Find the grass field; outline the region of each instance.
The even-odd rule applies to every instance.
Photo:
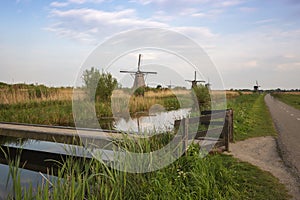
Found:
[[[297,109],[300,109],[300,93],[273,93],[272,96],[289,105],[292,106]]]
[[[222,155],[209,155],[204,158],[200,158],[198,154],[198,148],[191,146],[187,155],[182,157],[172,164],[160,170],[143,174],[134,174],[121,172],[107,167],[95,160],[88,162],[80,162],[70,159],[60,164],[59,181],[53,183],[53,187],[46,183],[40,186],[36,194],[30,189],[25,191],[21,188],[16,171],[15,176],[15,197],[21,197],[24,199],[276,199],[288,199],[287,193],[283,185],[279,183],[277,179],[270,174],[259,169],[249,164],[238,161],[230,156]],[[234,108],[234,128],[235,140],[242,140],[251,137],[266,135],[275,135],[275,131],[273,127],[271,119],[263,100],[264,95],[250,94],[240,94],[232,93],[228,102],[228,107]],[[47,101],[31,101],[26,103],[0,104],[0,121],[8,121],[43,124],[58,125],[73,125],[72,106],[71,101],[66,100]],[[97,112],[104,116],[112,115],[106,109],[107,106],[98,104],[96,107]],[[155,94],[149,94],[149,98],[156,98],[163,99]]]
[[[250,94],[246,95],[242,95],[232,99],[228,100],[228,107],[233,109],[234,113],[234,141],[244,140],[248,138],[254,137],[265,136],[276,136],[276,131],[274,127],[273,122],[267,107],[264,101],[264,95],[254,94]]]

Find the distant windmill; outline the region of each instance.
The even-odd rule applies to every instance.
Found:
[[[196,87],[197,85],[197,83],[201,82],[202,83],[206,82],[202,80],[197,80],[196,76],[196,72],[195,70],[194,79],[195,80],[186,80],[187,82],[191,82],[192,84],[192,88]]]
[[[262,87],[258,85],[258,81],[256,81],[256,85],[254,85],[254,92],[258,92],[259,91],[259,87]]]
[[[124,73],[130,73],[128,74],[134,75],[134,80],[133,89],[136,89],[137,88],[146,86],[144,77],[146,76],[144,75],[151,74],[157,74],[157,72],[150,72],[142,71],[140,70],[141,58],[141,56],[143,55],[139,54],[138,65],[138,70],[136,71],[126,71],[122,70],[119,72]]]
[[[211,89],[211,85],[208,77],[208,81],[205,85],[205,87],[209,88],[207,89],[210,90]]]
[[[170,89],[176,85],[172,85],[171,83],[171,79],[170,82],[170,84],[166,86]]]

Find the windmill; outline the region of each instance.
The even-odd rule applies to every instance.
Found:
[[[167,88],[169,89],[173,89],[171,88],[176,86],[171,84],[171,80],[170,79],[170,84],[165,86],[169,87]]]
[[[196,76],[196,72],[195,70],[194,79],[195,80],[186,80],[187,82],[191,82],[192,84],[192,88],[196,87],[197,85],[197,83],[200,83],[198,82],[202,83],[206,82],[202,80],[197,80]]]
[[[145,85],[145,75],[150,74],[157,74],[157,72],[142,71],[140,70],[141,58],[142,54],[139,54],[138,64],[138,68],[137,71],[127,71],[121,70],[120,73],[128,73],[132,75],[134,75],[134,80],[133,89],[136,89],[140,87],[144,87]]]
[[[205,85],[206,88],[208,88],[208,90],[211,90],[211,84],[209,80],[209,79],[208,77],[208,81]]]
[[[258,81],[256,79],[256,85],[254,85],[254,92],[258,92],[259,91],[259,87],[262,87],[258,85]]]

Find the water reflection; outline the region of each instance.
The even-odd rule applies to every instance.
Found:
[[[13,137],[7,136],[0,136],[0,145],[9,144],[22,145],[28,141],[28,139],[20,138]]]
[[[19,168],[20,178],[20,183],[23,189],[24,190],[28,190],[31,186],[33,190],[33,194],[34,193],[36,192],[36,188],[42,184],[44,184],[46,180],[43,177],[40,173],[24,169]],[[8,165],[0,164],[0,199],[14,199],[13,196],[13,181],[11,176],[9,176],[9,170],[10,170]],[[56,177],[43,174],[47,179],[51,180],[51,182],[55,181],[57,179]]]
[[[148,112],[150,113],[143,112],[137,113],[136,118],[131,118],[127,119],[121,118],[117,118],[115,121],[115,129],[118,130],[126,132],[137,133],[146,133],[149,135],[157,134],[163,132],[169,131],[173,129],[174,127],[174,121],[178,119],[181,119],[189,115],[191,108],[186,108],[188,109],[181,109],[172,111],[164,112]]]

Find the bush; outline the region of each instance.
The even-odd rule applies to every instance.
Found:
[[[91,100],[96,99],[96,101],[110,102],[110,99],[113,91],[118,85],[118,83],[116,79],[112,77],[111,73],[106,73],[102,71],[102,73],[100,73],[98,69],[97,69],[93,67],[89,70],[85,70],[83,74],[83,79],[85,88]]]
[[[192,89],[194,93],[195,96],[196,94],[196,98],[197,102],[195,102],[195,104],[198,103],[199,108],[202,112],[202,110],[210,109],[210,97],[209,90],[206,86],[202,85],[196,85],[198,86],[194,86]]]

